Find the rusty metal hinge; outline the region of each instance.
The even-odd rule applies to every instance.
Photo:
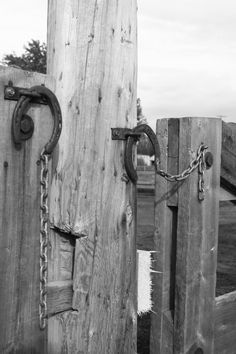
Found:
[[[153,147],[156,162],[159,161],[160,155],[160,150],[158,141],[156,135],[149,125],[145,124],[141,124],[132,129],[126,128],[111,128],[112,134],[112,140],[122,140],[126,141],[125,147],[124,158],[124,163],[127,174],[130,180],[134,183],[136,183],[138,178],[137,173],[134,167],[133,162],[133,146],[139,139],[142,134],[146,134],[150,141]]]

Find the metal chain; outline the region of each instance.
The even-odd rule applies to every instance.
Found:
[[[49,155],[45,153],[45,150],[43,150],[40,156],[41,171],[40,180],[40,192],[41,196],[40,205],[40,290],[39,313],[39,321],[40,329],[45,329],[47,324],[47,288],[46,290],[47,282],[47,278],[48,262],[47,257],[48,235],[48,188],[49,172],[48,165]]]
[[[187,169],[185,169],[182,173],[174,175],[173,175],[158,168],[159,163],[159,159],[155,161],[155,168],[157,173],[168,181],[171,182],[181,181],[187,179],[194,170],[198,168],[199,175],[198,190],[198,196],[200,201],[204,200],[205,193],[204,186],[204,181],[205,159],[205,150],[209,147],[204,144],[202,142],[197,151],[196,158],[191,161]]]
[[[205,148],[202,152],[202,156],[199,163],[198,170],[199,177],[198,186],[198,195],[199,201],[200,201],[204,200],[205,196],[205,189],[204,176],[204,172],[206,168],[205,157]]]

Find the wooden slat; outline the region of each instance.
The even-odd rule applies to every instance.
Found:
[[[213,353],[214,339],[214,326],[213,322],[214,312],[216,272],[218,222],[219,207],[218,196],[219,198],[221,141],[221,121],[218,119],[196,118],[182,118],[180,122],[179,155],[179,166],[180,170],[185,169],[196,154],[199,145],[203,142],[209,147],[208,150],[214,155],[214,163],[211,169],[207,170],[205,174],[205,188],[206,192],[205,201],[199,202],[198,198],[198,172],[194,173],[184,182],[179,190],[178,213],[177,250],[176,275],[175,327],[174,330],[174,353],[185,353],[194,349],[201,348],[204,353]]]
[[[111,127],[134,127],[136,123],[136,79],[137,75],[136,54],[136,17],[137,5],[136,0],[120,0],[115,3],[111,1],[66,0],[62,1],[50,0],[48,8],[48,70],[56,80],[55,90],[62,108],[62,114],[65,120],[59,145],[58,165],[53,177],[50,212],[52,225],[76,238],[73,277],[73,311],[53,317],[50,323],[51,329],[49,353],[62,352],[66,347],[69,353],[136,353],[136,253],[135,230],[136,219],[135,188],[131,182],[126,183],[124,177],[124,142],[111,140]],[[57,345],[53,333],[59,341],[61,346]],[[60,339],[56,333],[63,333]]]
[[[47,292],[48,316],[51,317],[51,316],[61,312],[67,311],[72,309],[72,299],[73,291],[72,284],[73,284],[72,280],[67,280],[63,281],[59,281],[49,282],[47,285]]]
[[[153,274],[153,312],[151,316],[151,330],[150,351],[152,354],[163,353],[172,353],[172,347],[173,319],[170,314],[171,306],[171,263],[173,240],[173,212],[168,206],[168,199],[172,194],[169,189],[170,185],[164,179],[157,175],[156,177],[155,196],[155,228],[154,241],[156,254],[154,254],[155,261],[154,264],[154,269],[158,272]],[[161,154],[160,159],[161,163],[159,168],[167,170],[168,166],[168,119],[157,120],[157,136],[160,146],[160,150]],[[168,320],[165,313],[169,313]]]
[[[227,187],[235,196],[236,192],[236,123],[228,123],[222,122],[222,142],[221,165],[221,185]]]
[[[222,295],[216,298],[215,315],[214,319],[215,323],[215,347],[214,354],[232,354],[235,352],[236,344],[236,334],[235,336],[236,328],[236,321],[235,323],[236,315],[236,290],[234,292]]]
[[[11,128],[12,112],[17,102],[4,100],[4,87],[10,79],[15,86],[26,87],[43,84],[52,89],[52,80],[41,74],[28,72],[12,68],[0,67],[0,118],[1,122],[0,137],[0,218],[0,285],[0,353],[42,353],[45,349],[46,331],[40,331],[38,310],[39,306],[39,234],[40,226],[39,222],[40,204],[39,183],[40,169],[37,163],[42,149],[51,135],[53,122],[49,108],[41,105],[34,105],[28,112],[34,121],[35,130],[31,139],[26,142],[20,151],[15,149],[12,141]]]
[[[225,201],[236,200],[236,195],[234,194],[230,191],[222,187],[220,189],[220,193],[219,200],[221,201]]]
[[[179,121],[180,120],[172,118],[174,119],[168,119],[168,159],[167,170],[170,174],[175,175],[179,173]],[[168,187],[168,188],[171,192],[169,196],[168,197],[168,206],[177,206],[178,202],[178,194],[179,182],[169,182]]]

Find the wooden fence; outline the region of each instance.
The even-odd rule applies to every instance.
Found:
[[[155,185],[155,226],[154,241],[156,254],[154,263],[157,273],[153,276],[154,284],[153,300],[154,304],[151,327],[151,343],[150,350],[151,354],[180,353],[221,353],[234,354],[236,346],[236,292],[215,297],[217,256],[219,217],[219,200],[235,200],[234,150],[235,138],[230,127],[223,123],[218,119],[195,118],[157,120],[157,134],[161,149],[161,168],[173,174],[183,171],[194,157],[199,146],[202,142],[206,144],[214,159],[213,165],[205,173],[205,198],[202,202],[198,200],[198,171],[193,172],[188,179],[183,182],[168,182],[157,174]],[[139,191],[150,194],[153,175],[149,172],[140,172]],[[149,174],[148,180],[145,175]],[[223,136],[222,149],[221,140]]]
[[[112,141],[110,128],[121,127],[130,128],[136,126],[137,34],[137,0],[106,1],[68,0],[62,1],[48,0],[48,30],[47,75],[26,72],[18,69],[0,67],[0,115],[1,121],[0,138],[0,222],[2,226],[0,233],[0,353],[107,353],[136,352],[136,258],[135,235],[136,216],[135,199],[135,186],[124,178],[124,142]],[[39,261],[46,243],[40,245],[40,153],[52,133],[53,120],[50,111],[45,105],[30,102],[24,113],[29,113],[34,123],[34,133],[31,139],[23,143],[21,151],[15,148],[11,135],[12,115],[17,102],[4,100],[4,87],[11,80],[14,86],[25,88],[43,84],[55,93],[60,103],[63,121],[61,138],[49,162],[49,209],[48,264],[47,285],[40,275]],[[39,326],[40,285],[47,288],[47,326],[43,331]],[[43,261],[45,267],[46,259],[44,254]],[[45,220],[47,215],[44,207]]]
[[[11,68],[0,67],[0,113],[1,117],[0,144],[0,219],[2,226],[0,237],[0,353],[65,353],[136,354],[137,299],[136,294],[136,186],[126,179],[124,164],[124,142],[111,140],[111,128],[136,126],[136,82],[137,74],[136,51],[136,0],[105,1],[93,2],[72,0],[63,2],[49,0],[48,13],[48,74],[44,75]],[[220,183],[228,190],[225,194],[235,193],[236,170],[233,150],[236,146],[229,127],[223,126],[223,166],[221,162],[221,145],[222,127],[220,119],[184,118],[157,121],[157,134],[161,150],[161,167],[173,174],[183,170],[195,156],[199,145],[203,142],[214,156],[214,163],[205,173],[205,201],[198,201],[198,174],[196,170],[185,182],[172,184],[157,176],[155,187],[155,243],[154,309],[151,331],[151,353],[220,353],[234,353],[236,333],[234,328],[236,294],[232,293],[215,299],[215,294]],[[49,220],[47,292],[47,327],[43,330],[39,328],[39,285],[43,283],[39,271],[40,247],[39,239],[40,223],[40,152],[50,136],[53,124],[52,116],[48,107],[31,101],[27,111],[34,123],[34,133],[31,139],[24,142],[20,151],[12,142],[11,121],[16,102],[4,100],[4,88],[10,80],[17,87],[29,88],[35,85],[44,85],[54,91],[61,106],[63,121],[62,135],[49,163]]]

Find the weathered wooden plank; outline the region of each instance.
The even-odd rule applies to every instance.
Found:
[[[168,163],[167,170],[170,174],[175,175],[179,173],[179,120],[174,118],[170,119],[168,119]],[[168,188],[171,192],[168,198],[168,206],[177,206],[178,202],[178,192],[179,182],[169,182],[168,187]]]
[[[62,348],[66,347],[68,353],[80,352],[89,353],[132,353],[136,351],[136,267],[135,224],[136,220],[135,203],[135,189],[131,183],[126,183],[123,174],[124,142],[111,140],[111,127],[133,127],[136,123],[136,0],[111,2],[107,1],[68,0],[61,2],[49,0],[48,55],[48,70],[56,79],[56,90],[65,120],[59,147],[59,159],[58,166],[53,176],[50,213],[52,225],[76,237],[73,283],[73,312],[53,317],[52,334],[62,328]],[[54,352],[53,345],[59,350],[54,338],[50,336],[49,344],[50,352]]]
[[[39,304],[39,234],[40,226],[39,222],[40,204],[39,183],[40,169],[37,163],[42,149],[51,135],[53,122],[48,107],[40,105],[33,105],[28,112],[34,121],[34,133],[32,138],[25,143],[20,151],[15,149],[11,135],[11,118],[16,102],[4,100],[4,87],[10,79],[15,86],[26,87],[43,84],[50,88],[52,87],[52,81],[44,75],[11,68],[0,67],[0,117],[1,121],[0,138],[0,221],[2,226],[0,230],[0,282],[1,286],[0,293],[0,353],[17,353],[42,353],[45,349],[46,331],[40,331],[38,310]]]
[[[51,317],[51,316],[61,312],[67,311],[72,309],[72,299],[73,293],[72,284],[72,280],[66,280],[62,281],[57,281],[49,282],[47,285],[47,296],[48,312],[48,316]]]
[[[72,236],[57,230],[51,229],[49,237],[48,258],[48,278],[49,282],[57,281],[72,280],[73,276],[74,248],[75,250],[75,238]]]
[[[196,171],[184,182],[179,190],[178,215],[177,248],[176,277],[175,327],[174,330],[174,353],[185,353],[199,347],[206,353],[214,353],[214,325],[212,320],[214,316],[216,265],[218,224],[219,204],[218,200],[219,194],[219,187],[221,144],[221,121],[218,119],[196,118],[184,118],[180,120],[179,159],[179,168],[182,170],[186,168],[191,160],[195,157],[199,145],[204,142],[209,148],[214,157],[214,164],[205,174],[205,189],[206,193],[204,201],[199,202],[198,197],[198,174]]]
[[[154,269],[158,272],[153,274],[153,312],[151,316],[151,325],[150,352],[153,354],[160,353],[172,353],[172,341],[173,319],[169,321],[167,327],[166,315],[166,311],[170,311],[170,284],[171,262],[172,240],[172,227],[173,215],[171,209],[167,206],[169,193],[168,182],[164,179],[157,175],[156,177],[155,198],[155,225],[154,242],[156,254],[154,254]],[[157,136],[160,146],[160,168],[167,171],[168,163],[168,119],[157,120]],[[171,325],[172,320],[172,330],[170,329]]]
[[[232,192],[228,190],[223,187],[220,188],[220,193],[219,200],[221,201],[225,201],[236,200],[236,195],[232,193]]]
[[[228,123],[222,122],[222,142],[221,165],[221,184],[226,187],[234,194],[236,194],[236,138],[236,123]]]
[[[235,328],[236,324],[235,325],[236,311],[236,291],[225,294],[216,298],[215,314],[214,318],[215,324],[215,347],[214,354],[231,354],[235,352],[236,344]]]

